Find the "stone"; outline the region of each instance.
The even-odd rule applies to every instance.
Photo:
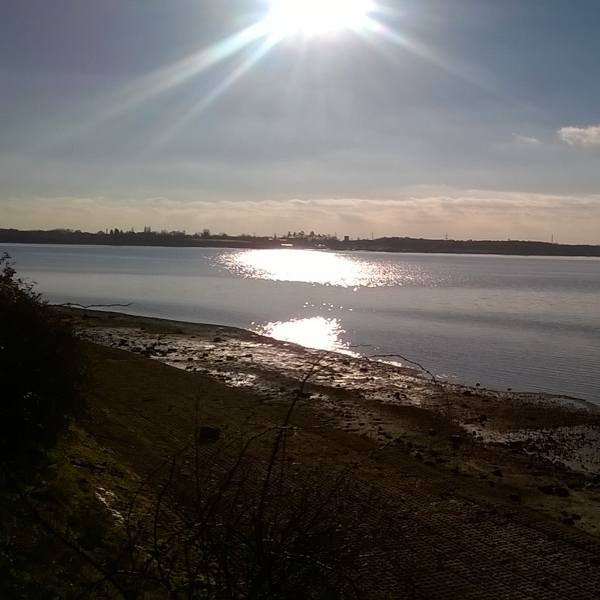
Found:
[[[197,443],[213,443],[219,440],[221,435],[220,429],[206,426],[202,426],[198,432]]]
[[[570,496],[570,493],[568,489],[563,487],[557,486],[550,485],[540,486],[537,488],[543,493],[547,495],[557,496],[560,497],[565,498]]]

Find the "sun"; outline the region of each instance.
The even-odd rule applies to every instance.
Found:
[[[369,14],[373,8],[373,0],[271,0],[271,8],[266,20],[269,28],[273,34],[282,37],[299,33],[311,35],[331,32],[346,29],[357,30],[366,25]]]

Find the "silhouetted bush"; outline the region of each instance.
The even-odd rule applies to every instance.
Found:
[[[33,290],[32,286],[18,277],[8,255],[4,254],[0,259],[0,459],[32,458],[55,441],[57,435],[80,404],[79,388],[82,381],[82,372],[76,349],[76,340],[71,334],[70,328],[61,321]]]

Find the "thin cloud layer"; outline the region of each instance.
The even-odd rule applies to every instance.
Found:
[[[547,195],[530,193],[444,190],[440,192],[425,188],[397,200],[342,199],[186,202],[164,198],[130,199],[118,201],[104,198],[42,198],[22,200],[12,199],[0,204],[0,224],[9,222],[22,229],[64,227],[94,231],[115,228],[140,230],[146,225],[155,230],[185,230],[190,234],[208,227],[214,233],[225,232],[230,234],[283,235],[289,231],[312,231],[363,238],[393,236],[440,238],[446,236],[455,239],[523,239],[549,241],[553,235],[556,242],[598,244],[597,232],[600,228],[600,195]]]
[[[559,137],[568,144],[572,146],[576,145],[585,146],[587,147],[600,145],[600,123],[599,125],[584,127],[563,127],[558,132]]]

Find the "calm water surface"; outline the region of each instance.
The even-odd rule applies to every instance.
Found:
[[[600,404],[600,259],[417,254],[343,253],[312,251],[21,245],[0,245],[0,250],[11,254],[19,274],[37,282],[37,288],[49,302],[108,303],[134,303],[122,312],[196,322],[206,322],[252,329],[309,346],[373,355],[398,355],[419,362],[434,373],[460,383],[523,391],[540,391],[577,396]]]

